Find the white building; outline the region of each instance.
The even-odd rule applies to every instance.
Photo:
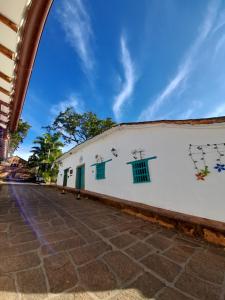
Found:
[[[194,216],[225,222],[225,117],[220,118],[177,121],[162,121],[120,124],[105,132],[73,148],[58,159],[60,165],[57,184],[112,196]]]

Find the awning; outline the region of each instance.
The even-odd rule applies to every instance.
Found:
[[[16,130],[18,122],[22,109],[36,53],[43,28],[50,8],[53,0],[0,0],[0,129],[0,156],[3,156],[3,149],[7,145],[4,145],[8,132]]]

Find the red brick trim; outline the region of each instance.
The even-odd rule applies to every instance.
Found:
[[[225,223],[204,218],[190,215],[178,212],[172,211],[143,204],[118,198],[103,194],[93,192],[85,190],[80,191],[81,196],[87,197],[90,199],[99,201],[103,203],[120,209],[127,213],[131,214],[154,223],[156,223],[168,228],[173,228],[178,230],[188,235],[196,237],[200,237],[212,243],[220,245],[225,246]],[[66,191],[74,193],[78,193],[77,189],[73,188],[58,186],[52,186]]]
[[[204,118],[195,119],[177,120],[161,120],[151,121],[133,122],[123,123],[117,124],[121,126],[124,125],[136,125],[153,124],[151,125],[158,124],[175,124],[180,125],[184,124],[195,125],[208,124],[221,123],[225,123],[225,116],[221,116],[223,117]]]

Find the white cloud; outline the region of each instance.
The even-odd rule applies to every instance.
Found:
[[[225,26],[225,8],[222,12],[221,10],[220,16],[219,14],[218,20],[214,28],[213,33],[217,32],[219,30],[224,26]]]
[[[199,109],[203,106],[203,103],[200,101],[192,101],[189,108],[184,112],[179,115],[178,118],[181,119],[188,119],[193,118],[197,116],[198,116]]]
[[[77,113],[82,113],[84,109],[84,104],[82,100],[76,95],[75,94],[71,94],[67,99],[58,103],[54,105],[50,108],[50,113],[55,116],[61,112],[61,111],[65,111],[66,108],[72,106]]]
[[[223,46],[225,46],[225,33],[224,36],[223,34],[217,42],[215,47],[214,58],[215,58]]]
[[[81,60],[83,69],[87,76],[89,76],[94,67],[94,57],[92,47],[93,38],[93,34],[90,17],[87,10],[84,5],[84,2],[80,0],[64,0],[61,9],[58,10],[59,16],[59,20],[61,23],[66,35],[68,41],[77,53]]]
[[[218,105],[214,110],[209,112],[205,117],[208,118],[214,117],[225,116],[225,103],[221,103],[223,104]]]
[[[119,93],[115,98],[113,106],[113,111],[116,119],[119,120],[121,116],[121,112],[122,108],[126,102],[127,101],[128,101],[131,96],[133,92],[136,79],[135,72],[135,68],[130,55],[129,51],[127,47],[126,41],[123,35],[122,34],[120,42],[121,48],[121,62],[124,70],[124,74],[125,80]]]
[[[168,84],[164,89],[156,98],[153,103],[152,100],[147,108],[143,110],[139,116],[139,120],[149,120],[153,118],[159,109],[171,95],[175,92],[179,92],[179,90],[183,85],[188,78],[190,74],[194,67],[194,60],[197,53],[200,48],[204,42],[207,38],[213,27],[214,22],[216,17],[219,5],[219,1],[212,1],[209,6],[205,19],[203,23],[199,29],[199,32],[197,37],[193,44],[187,52],[184,58],[184,60],[180,65],[176,74],[172,80]]]

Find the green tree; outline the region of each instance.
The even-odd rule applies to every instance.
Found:
[[[57,175],[58,171],[58,167],[55,163],[55,161],[62,153],[61,147],[63,147],[63,143],[60,140],[60,134],[47,132],[48,133],[43,134],[43,136],[38,136],[33,143],[37,146],[33,146],[31,152],[33,153],[30,157],[28,161],[28,165],[31,167],[36,167],[38,170],[38,175],[42,176],[45,180],[47,182],[52,182],[56,180]]]
[[[108,129],[109,129],[115,125],[111,118],[99,119],[96,114],[91,112],[87,112],[82,114],[76,113],[72,107],[68,107],[65,111],[59,113],[52,125],[47,127],[48,130],[52,130],[60,134],[66,144],[73,142],[79,144],[103,132]]]
[[[20,118],[17,129],[16,131],[11,133],[10,135],[9,152],[12,155],[19,147],[21,143],[23,143],[24,138],[27,136],[28,132],[31,127],[28,123],[29,122],[26,122],[21,119]]]

